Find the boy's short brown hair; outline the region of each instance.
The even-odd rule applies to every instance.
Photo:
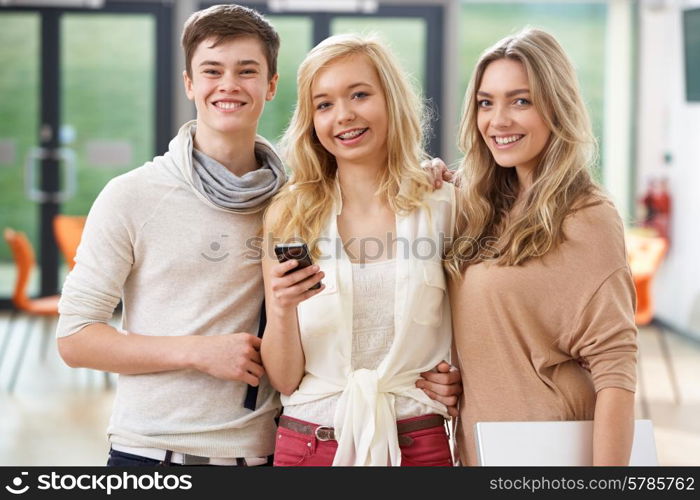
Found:
[[[184,26],[181,43],[185,53],[186,69],[188,76],[192,78],[192,70],[191,63],[194,52],[201,42],[211,37],[216,38],[213,47],[226,40],[239,37],[251,36],[260,40],[268,65],[268,81],[277,73],[277,60],[280,43],[279,36],[270,23],[254,10],[237,5],[230,5],[217,5],[196,12],[189,17]]]

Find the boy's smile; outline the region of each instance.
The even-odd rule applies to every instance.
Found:
[[[268,67],[261,42],[253,37],[242,37],[224,41],[213,47],[215,39],[209,38],[200,43],[193,55],[191,63],[192,71],[191,79],[185,71],[183,75],[187,95],[189,99],[194,101],[197,111],[197,137],[238,134],[254,136],[265,102],[273,99],[276,89],[277,75],[268,81]]]

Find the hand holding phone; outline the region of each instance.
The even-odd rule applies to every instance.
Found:
[[[287,243],[285,244],[276,244],[274,248],[275,253],[279,262],[283,263],[289,260],[295,260],[299,263],[297,266],[284,274],[286,275],[312,265],[313,263],[306,243]],[[322,286],[320,281],[314,285],[308,290],[317,290]]]

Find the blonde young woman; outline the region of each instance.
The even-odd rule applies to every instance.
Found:
[[[614,207],[594,184],[589,170],[594,157],[594,139],[572,65],[554,37],[538,30],[528,30],[504,39],[481,55],[468,88],[459,141],[465,155],[461,168],[462,182],[457,238],[448,256],[453,280],[450,285],[453,326],[464,386],[458,437],[462,462],[471,465],[477,462],[472,430],[476,421],[519,421],[594,420],[593,459],[596,465],[627,465],[631,449],[636,366],[635,292],[626,259],[622,223]]]
[[[446,407],[415,386],[419,376],[450,356],[451,329],[440,245],[454,226],[454,188],[448,184],[435,191],[419,163],[423,160],[420,102],[389,51],[375,39],[341,34],[325,40],[309,53],[298,71],[298,104],[284,139],[287,163],[293,172],[288,186],[275,198],[266,215],[267,256],[263,264],[268,320],[261,350],[264,366],[273,386],[282,393],[284,408],[276,442],[275,465],[452,465],[445,427]],[[297,271],[295,260],[279,265],[272,254],[272,241],[307,241],[316,265]],[[319,291],[310,288],[321,281]]]

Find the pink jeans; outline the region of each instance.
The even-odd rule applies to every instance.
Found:
[[[320,441],[313,435],[302,434],[281,426],[277,431],[276,446],[274,456],[274,466],[331,466],[337,449],[337,441],[333,440],[325,441]],[[402,457],[401,466],[453,466],[448,437],[444,425],[439,425],[432,427],[410,432],[403,435],[412,437],[411,445],[400,445]],[[427,418],[431,415],[427,415],[401,420],[407,422]],[[310,423],[294,419],[304,423]]]

